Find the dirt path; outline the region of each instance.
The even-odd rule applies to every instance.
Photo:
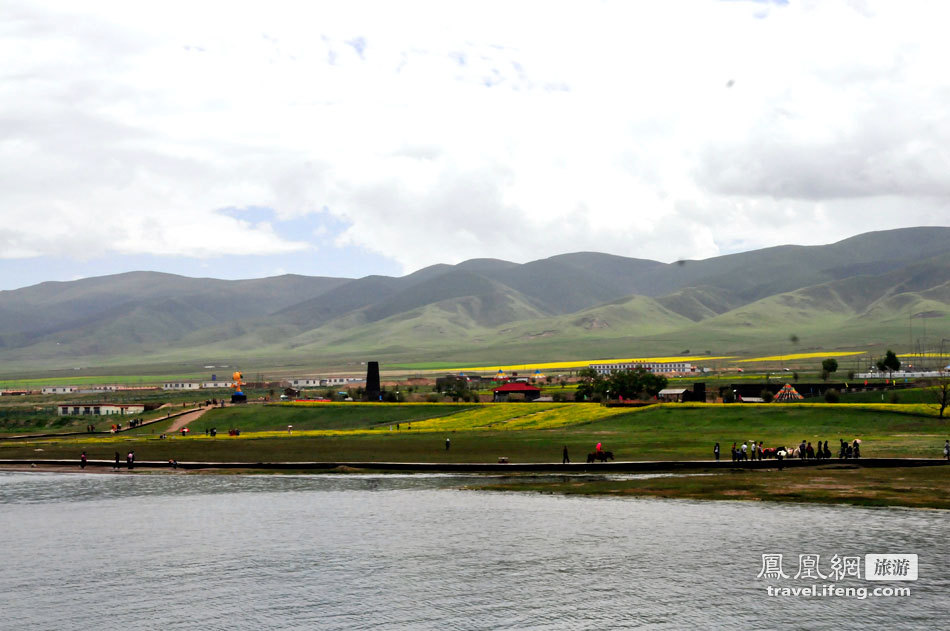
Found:
[[[167,431],[170,434],[178,431],[182,428],[195,421],[212,408],[209,407],[205,408],[200,408],[184,414],[176,418]]]

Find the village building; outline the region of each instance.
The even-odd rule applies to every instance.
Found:
[[[234,385],[232,381],[228,381],[215,380],[213,381],[201,382],[201,389],[213,389],[230,388]]]
[[[201,382],[167,382],[163,384],[163,390],[197,390],[201,388]]]
[[[90,404],[84,403],[80,405],[74,404],[66,404],[57,406],[59,416],[76,415],[121,415],[138,414],[145,411],[145,404]]]
[[[599,374],[604,375],[619,371],[629,370],[634,371],[640,369],[656,374],[688,374],[697,372],[698,368],[687,362],[632,362],[628,363],[593,363],[588,366]]]
[[[42,394],[69,394],[76,393],[80,390],[78,386],[43,386],[42,389]]]
[[[541,394],[541,388],[524,383],[512,382],[514,383],[508,383],[493,389],[493,401],[503,401],[508,400],[511,395],[523,395],[524,399],[533,401],[539,398]]]

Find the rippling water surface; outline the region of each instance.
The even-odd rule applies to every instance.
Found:
[[[613,629],[858,629],[946,629],[950,604],[948,512],[772,504],[559,497],[550,495],[455,490],[484,479],[454,476],[270,476],[0,474],[0,628],[9,629]],[[763,553],[784,553],[785,572],[795,576],[799,554],[820,554],[823,567],[833,554],[919,553],[921,579],[909,584],[911,596],[866,599],[769,597],[759,574]],[[808,586],[812,581],[790,580],[773,585]],[[851,580],[840,585],[874,587],[879,584]]]

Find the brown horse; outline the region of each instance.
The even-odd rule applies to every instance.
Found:
[[[594,462],[598,460],[602,462],[606,462],[608,460],[614,460],[614,454],[610,451],[601,451],[599,452],[592,452],[587,455],[587,463],[589,464]]]

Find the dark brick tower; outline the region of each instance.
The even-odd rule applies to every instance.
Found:
[[[381,393],[379,366],[377,361],[368,362],[366,381],[365,398],[368,401],[379,401]]]

